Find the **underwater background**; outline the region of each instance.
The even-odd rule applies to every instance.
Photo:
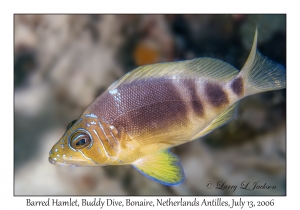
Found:
[[[286,90],[273,91],[250,96],[241,100],[236,117],[228,124],[197,140],[172,148],[172,152],[179,156],[187,178],[181,185],[170,187],[159,184],[143,176],[131,166],[115,166],[76,168],[54,166],[48,162],[48,152],[64,133],[69,122],[78,118],[85,108],[113,82],[138,66],[153,63],[185,60],[200,57],[213,57],[225,61],[239,69],[243,66],[250,52],[256,26],[258,26],[258,48],[266,57],[286,66],[286,15],[168,15],[80,15],[14,15],[14,195],[203,195],[286,195]],[[241,185],[249,182],[249,189],[253,189],[254,182],[271,188],[249,190],[242,189]],[[234,191],[229,186],[238,186]]]

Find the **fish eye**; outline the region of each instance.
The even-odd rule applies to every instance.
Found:
[[[78,120],[74,120],[72,121],[68,124],[67,129],[68,129]]]
[[[71,147],[75,149],[82,149],[86,147],[91,143],[91,139],[90,138],[87,134],[83,133],[76,133],[72,136],[71,141]]]

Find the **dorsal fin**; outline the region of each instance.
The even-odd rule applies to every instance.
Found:
[[[173,79],[185,79],[206,78],[213,79],[219,81],[227,81],[233,78],[239,71],[234,67],[227,63],[217,59],[204,57],[191,60],[163,63],[153,64],[139,67],[128,73],[112,84],[107,90],[111,90],[117,88],[119,85],[131,83],[132,81],[146,79],[160,78],[163,77]]]
[[[230,121],[235,115],[236,114],[239,102],[237,102],[231,106],[226,110],[224,111],[216,118],[204,129],[200,132],[195,135],[192,139],[195,139],[203,136],[208,134],[217,128],[223,125],[224,125]]]

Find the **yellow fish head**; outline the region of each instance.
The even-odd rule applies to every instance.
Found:
[[[107,165],[108,159],[103,153],[100,149],[101,147],[101,142],[96,140],[103,137],[101,136],[97,136],[95,132],[93,132],[95,129],[93,125],[97,125],[98,123],[97,119],[93,119],[93,124],[89,125],[84,117],[80,117],[78,120],[74,120],[68,125],[67,130],[63,136],[59,140],[52,148],[49,153],[49,162],[56,165],[69,166],[73,167],[84,166],[96,166]]]

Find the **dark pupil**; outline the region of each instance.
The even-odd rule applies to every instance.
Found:
[[[84,139],[82,139],[76,143],[76,146],[80,146],[85,144],[86,140]]]

